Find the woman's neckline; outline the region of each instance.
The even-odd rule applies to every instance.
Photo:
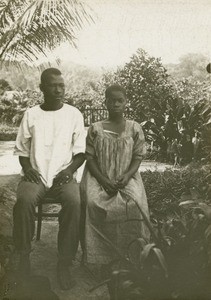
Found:
[[[100,122],[101,124],[102,130],[105,132],[111,133],[116,135],[121,136],[126,132],[126,128],[127,126],[128,120],[125,120],[124,129],[123,131],[119,133],[120,132],[111,131],[113,130],[105,129],[103,126],[103,122],[107,121],[109,120],[105,120]]]

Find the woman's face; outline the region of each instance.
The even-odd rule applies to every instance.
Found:
[[[106,98],[106,106],[109,112],[112,113],[116,114],[123,113],[125,109],[126,103],[126,98],[124,94],[120,91],[112,91],[109,96],[110,97]]]

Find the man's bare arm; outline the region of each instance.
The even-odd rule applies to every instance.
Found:
[[[19,156],[19,161],[22,167],[24,174],[24,180],[31,182],[37,183],[37,184],[41,181],[40,176],[40,175],[32,166],[30,160],[30,158],[28,157]]]
[[[56,185],[62,185],[69,182],[73,179],[73,173],[82,165],[85,160],[85,154],[83,153],[77,153],[73,158],[71,165],[69,166],[65,169],[58,173],[56,177],[55,178],[53,183]]]

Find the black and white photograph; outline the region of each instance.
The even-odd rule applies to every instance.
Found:
[[[0,0],[0,300],[211,300],[211,57],[211,0]]]

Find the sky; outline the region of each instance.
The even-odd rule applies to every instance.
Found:
[[[55,51],[55,55],[61,58],[65,61],[73,61],[80,64],[95,67],[115,67],[123,64],[128,61],[131,56],[139,48],[146,50],[151,56],[161,57],[163,64],[174,63],[178,63],[180,57],[188,53],[201,53],[207,55],[211,62],[211,0],[107,0],[84,0],[84,3],[92,9],[92,13],[95,23],[85,25],[82,30],[77,33],[77,41],[78,49],[74,50],[68,44],[64,44]]]

